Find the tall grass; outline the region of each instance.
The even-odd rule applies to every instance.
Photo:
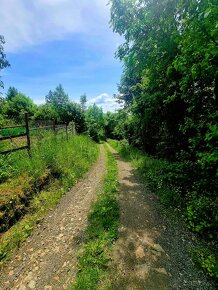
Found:
[[[80,176],[86,171],[88,166],[95,160],[98,153],[98,150],[95,144],[86,136],[81,136],[69,137],[68,142],[61,134],[56,137],[51,133],[47,133],[40,137],[40,141],[36,138],[32,144],[31,149],[31,157],[30,159],[26,151],[19,151],[6,156],[0,156],[1,169],[4,167],[4,177],[2,181],[1,175],[3,170],[0,169],[0,183],[10,178],[17,178],[23,175],[27,175],[32,179],[36,179],[45,174],[45,172],[49,172],[54,176],[59,176],[66,182],[66,178],[69,182],[70,187],[74,181],[74,176],[78,178]]]
[[[16,152],[0,158],[0,219],[1,231],[9,230],[1,237],[0,244],[0,260],[3,259],[28,236],[36,224],[46,213],[48,209],[56,205],[63,194],[75,184],[80,177],[82,177],[92,164],[97,158],[99,151],[99,147],[88,136],[70,136],[68,142],[62,134],[55,137],[52,133],[46,133],[42,139],[34,142],[31,151],[32,156],[30,159],[26,151]]]

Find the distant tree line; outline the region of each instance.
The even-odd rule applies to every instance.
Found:
[[[0,126],[2,126],[13,123],[18,123],[24,120],[25,112],[29,112],[31,119],[36,120],[55,120],[60,123],[68,123],[74,120],[76,127],[76,131],[79,133],[86,133],[94,140],[98,142],[107,138],[114,138],[119,139],[119,135],[115,129],[118,117],[118,113],[112,113],[110,112],[104,113],[101,107],[99,107],[95,104],[87,107],[87,99],[86,94],[82,95],[79,103],[70,100],[62,85],[58,85],[54,91],[49,91],[45,98],[45,103],[40,105],[36,105],[31,98],[20,92],[14,87],[9,87],[5,97],[0,99]]]

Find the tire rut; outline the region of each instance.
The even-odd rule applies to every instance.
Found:
[[[79,246],[83,240],[84,233],[87,223],[87,216],[92,203],[95,199],[96,193],[101,187],[105,170],[105,156],[102,144],[100,150],[100,155],[96,163],[85,177],[77,184],[62,198],[58,206],[48,214],[40,225],[34,230],[32,234],[21,246],[15,253],[14,258],[5,264],[0,274],[0,290],[7,290],[11,289],[15,290],[27,290],[31,289],[44,290],[55,290],[68,289],[76,275],[76,259]]]

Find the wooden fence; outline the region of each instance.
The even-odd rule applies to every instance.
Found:
[[[21,128],[25,129],[25,133],[22,133],[5,136],[0,136],[0,141],[11,140],[16,138],[25,137],[26,135],[26,144],[27,145],[7,150],[1,151],[0,150],[0,155],[8,154],[16,151],[23,150],[28,150],[28,153],[30,157],[31,155],[31,131],[36,131],[41,130],[50,129],[54,132],[55,136],[60,129],[65,131],[67,140],[68,140],[68,124],[66,123],[62,124],[58,124],[55,120],[52,120],[51,125],[44,126],[32,127],[30,125],[30,121],[29,114],[25,112],[25,124],[12,126],[1,127],[0,129],[1,131],[11,129]],[[72,128],[72,133],[75,134],[75,127],[74,122]]]

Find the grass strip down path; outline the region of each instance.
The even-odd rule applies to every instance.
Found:
[[[118,182],[117,180],[118,176],[118,171],[116,161],[113,156],[109,151],[105,144],[105,148],[107,155],[107,172],[105,177],[102,191],[98,195],[97,200],[93,206],[88,218],[88,226],[86,232],[86,239],[85,244],[79,256],[77,277],[75,283],[71,288],[75,290],[98,289],[98,285],[107,274],[107,270],[108,264],[111,259],[112,246],[114,242],[118,237],[119,214],[118,197],[117,199],[118,192],[117,188]]]

